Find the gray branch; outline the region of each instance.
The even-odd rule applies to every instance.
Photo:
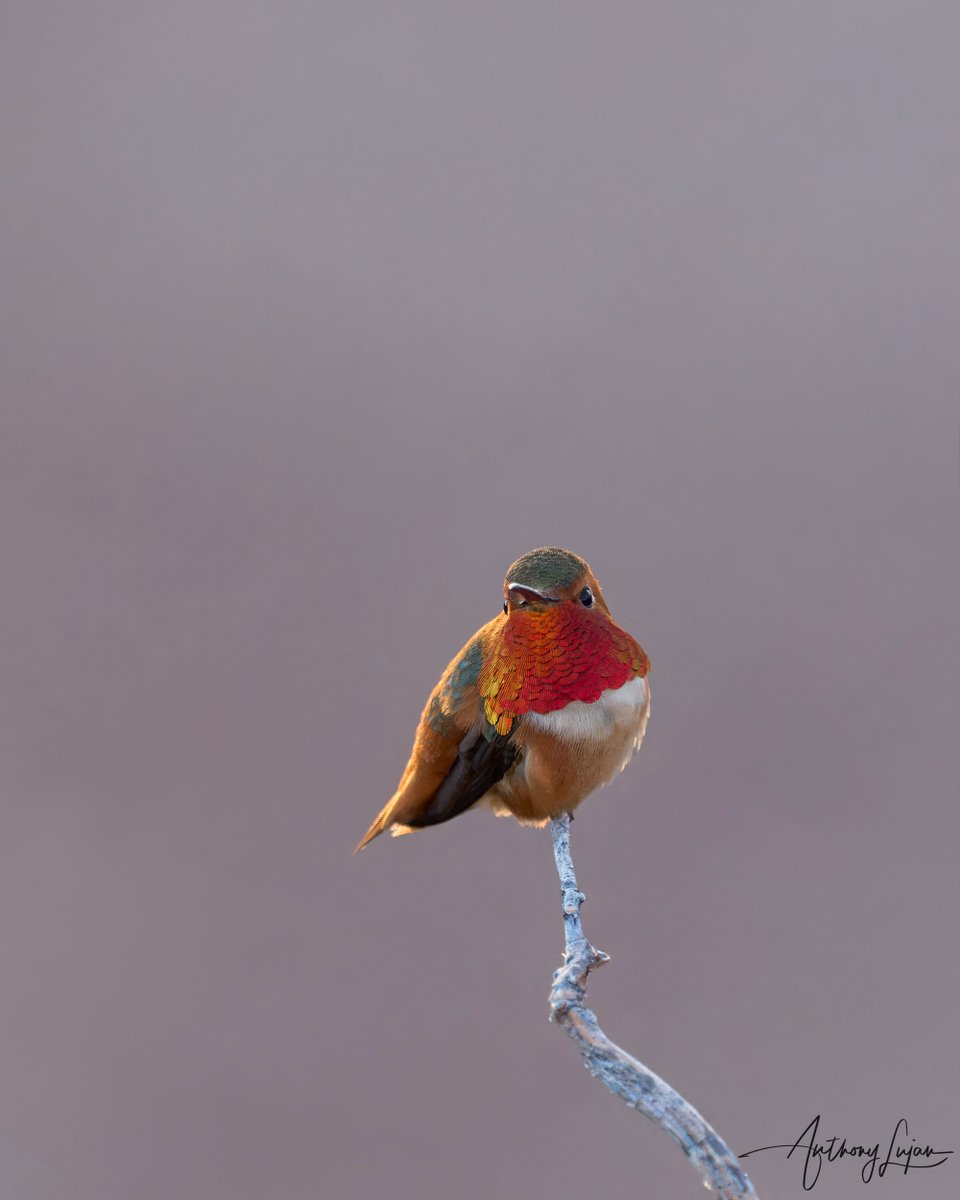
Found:
[[[578,889],[569,845],[570,816],[565,816],[550,822],[555,861],[561,884],[565,938],[565,965],[555,972],[550,997],[551,1016],[576,1043],[587,1069],[615,1094],[667,1131],[688,1157],[709,1189],[715,1190],[721,1200],[757,1200],[753,1186],[736,1157],[700,1114],[671,1086],[607,1038],[592,1011],[585,1006],[586,980],[591,969],[609,960],[607,955],[593,947],[583,932],[579,911],[585,897]]]

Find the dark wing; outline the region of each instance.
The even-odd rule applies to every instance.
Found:
[[[377,816],[358,845],[358,851],[389,827],[410,830],[446,822],[472,806],[508,772],[518,757],[518,748],[512,739],[518,724],[515,720],[509,734],[498,734],[486,717],[477,684],[482,664],[482,639],[487,630],[496,625],[499,618],[483,629],[451,662],[431,696],[419,722],[412,754],[395,793]]]
[[[506,774],[517,758],[518,749],[512,738],[495,734],[488,738],[481,730],[466,734],[460,743],[457,758],[435,793],[416,815],[409,818],[407,823],[410,827],[419,828],[442,823],[460,815],[475,803]]]

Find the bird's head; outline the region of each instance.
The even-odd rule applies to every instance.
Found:
[[[508,615],[519,612],[532,612],[545,613],[561,606],[574,605],[586,609],[598,609],[609,615],[609,610],[603,597],[599,584],[587,563],[576,555],[562,548],[546,547],[531,551],[514,562],[508,570],[504,583],[504,612]]]

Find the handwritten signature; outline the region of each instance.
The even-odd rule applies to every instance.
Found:
[[[807,1126],[793,1144],[780,1144],[757,1148],[738,1156],[742,1159],[766,1150],[788,1149],[787,1159],[791,1158],[795,1152],[805,1151],[802,1184],[804,1190],[812,1190],[819,1178],[824,1162],[832,1163],[847,1158],[864,1160],[861,1170],[862,1181],[866,1184],[875,1178],[883,1178],[889,1168],[902,1170],[905,1175],[909,1170],[933,1168],[942,1165],[954,1151],[950,1150],[934,1150],[930,1145],[918,1145],[916,1138],[910,1138],[910,1145],[904,1140],[910,1137],[907,1120],[902,1118],[897,1122],[884,1157],[879,1142],[872,1144],[849,1144],[846,1138],[835,1136],[818,1142],[821,1117],[819,1113]]]

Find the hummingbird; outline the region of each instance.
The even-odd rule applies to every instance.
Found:
[[[643,741],[650,711],[649,660],[640,645],[614,621],[595,576],[584,559],[559,547],[543,547],[525,554],[511,565],[504,580],[502,612],[478,631],[448,665],[422,712],[409,761],[395,792],[361,839],[357,852],[388,828],[396,836],[445,822],[481,803],[526,825],[540,826],[575,809],[587,796],[622,770]]]

